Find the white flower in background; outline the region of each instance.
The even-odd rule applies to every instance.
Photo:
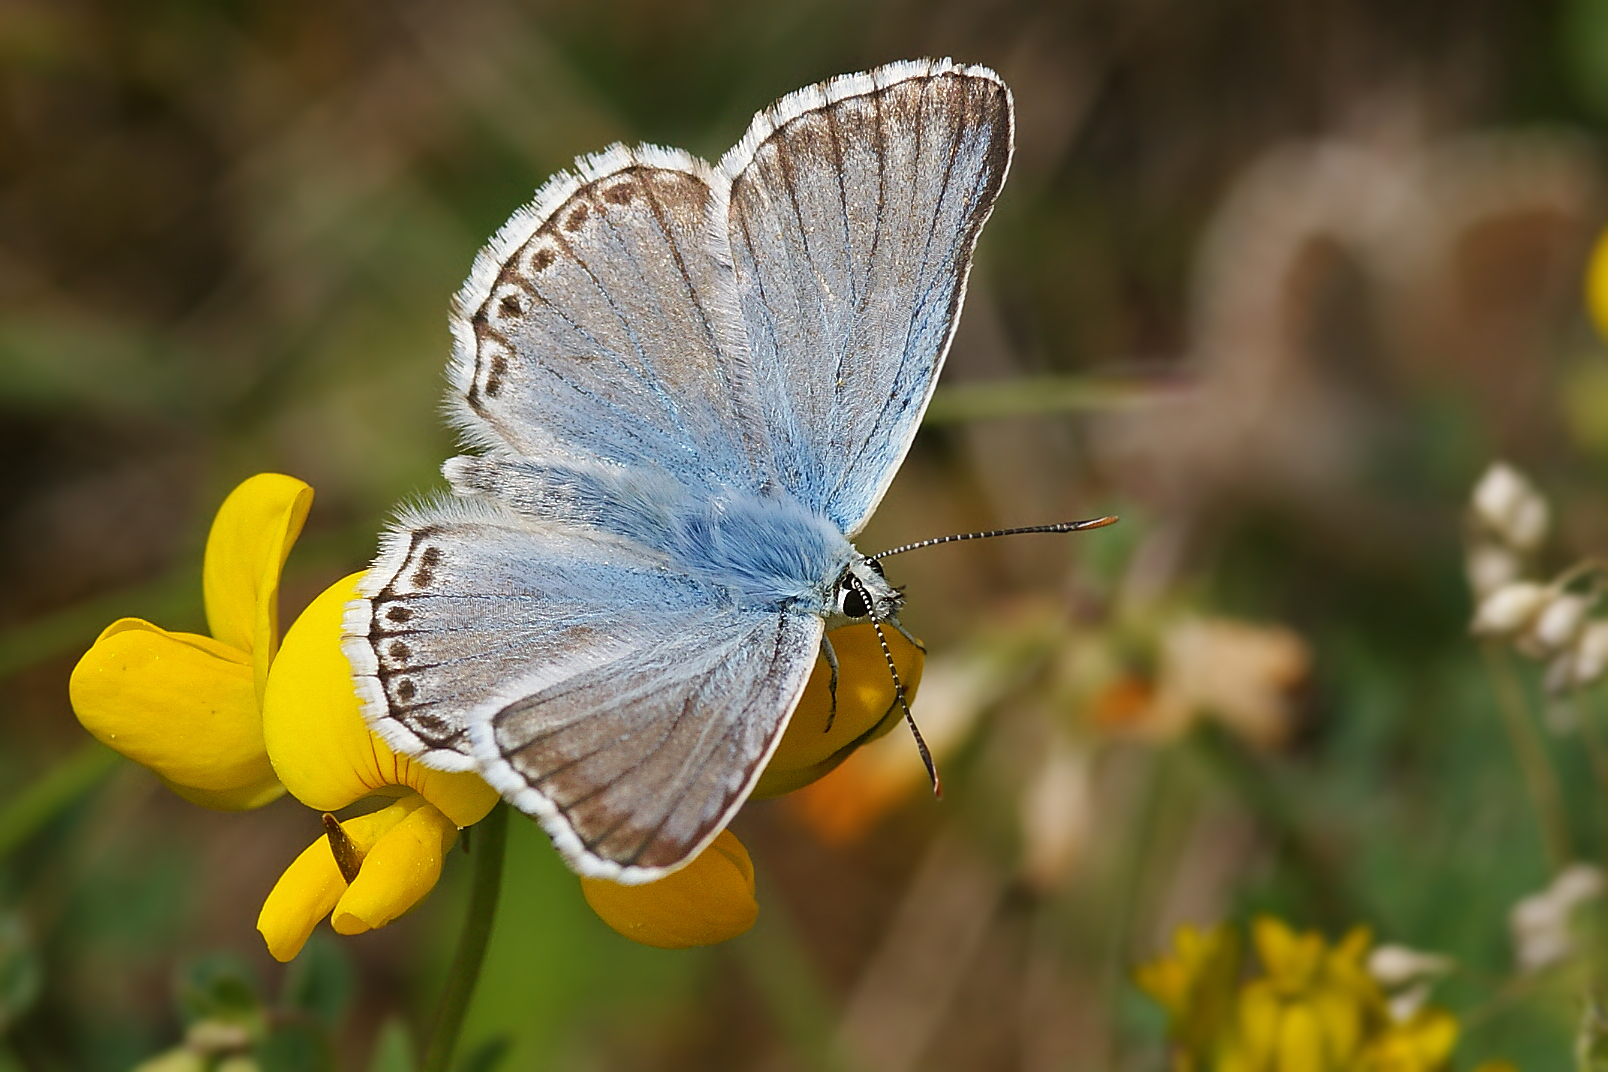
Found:
[[[1575,593],[1551,591],[1547,602],[1535,619],[1529,631],[1521,640],[1535,656],[1543,658],[1553,655],[1574,644],[1582,632],[1595,599]]]
[[[1552,598],[1551,590],[1545,585],[1527,581],[1515,581],[1497,589],[1482,600],[1476,610],[1471,629],[1477,635],[1491,637],[1513,636],[1528,628],[1540,617]]]
[[[1509,923],[1521,972],[1531,973],[1568,958],[1574,951],[1576,944],[1571,928],[1571,917],[1577,907],[1601,895],[1605,885],[1603,871],[1592,865],[1575,863],[1561,871],[1546,889],[1517,902],[1510,912]]]
[[[1481,601],[1496,591],[1521,578],[1523,570],[1523,562],[1521,556],[1506,544],[1481,537],[1471,544],[1467,552],[1465,566],[1469,581],[1477,601]]]
[[[1470,628],[1476,636],[1510,641],[1521,654],[1547,662],[1544,684],[1553,696],[1572,692],[1600,678],[1608,669],[1608,621],[1593,618],[1604,578],[1601,566],[1591,559],[1565,571],[1547,585],[1527,576],[1526,564],[1547,533],[1550,511],[1547,503],[1527,477],[1506,463],[1496,462],[1483,475],[1471,496],[1472,529],[1465,563],[1476,606]]]
[[[1608,668],[1608,621],[1589,622],[1581,632],[1578,641],[1570,648],[1562,652],[1549,664],[1546,675],[1546,686],[1550,693],[1559,694],[1581,687],[1601,677]]]
[[[1393,1021],[1400,1024],[1410,1021],[1425,1007],[1435,980],[1453,970],[1455,963],[1451,958],[1398,945],[1380,945],[1371,950],[1367,962],[1368,972],[1388,995],[1388,1010]]]
[[[1534,552],[1544,539],[1549,525],[1550,513],[1547,502],[1526,476],[1505,462],[1496,462],[1490,466],[1475,488],[1472,503],[1475,520],[1493,535],[1513,549],[1522,552]]]

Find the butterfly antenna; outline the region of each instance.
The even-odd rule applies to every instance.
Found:
[[[1046,525],[1011,528],[956,534],[926,539],[881,552],[867,557],[873,561],[914,550],[946,543],[1030,533],[1069,533],[1108,526],[1118,521],[1117,516],[1105,516],[1099,518]]]
[[[931,782],[935,798],[942,799],[942,790],[941,781],[929,749],[920,732],[914,719],[892,655],[880,622],[873,620],[872,624],[878,637],[895,687],[897,700],[902,708],[905,720],[912,734]]]

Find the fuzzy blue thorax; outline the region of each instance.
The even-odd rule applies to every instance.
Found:
[[[859,556],[846,538],[828,519],[812,513],[788,493],[755,495],[736,491],[707,498],[690,498],[678,504],[667,520],[671,540],[664,549],[690,574],[726,588],[738,601],[763,606],[788,607],[828,617],[835,609],[833,589],[841,576]]]

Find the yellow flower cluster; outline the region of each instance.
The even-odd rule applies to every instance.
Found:
[[[1439,1072],[1446,1069],[1458,1036],[1458,1021],[1446,1011],[1424,1005],[1397,1015],[1366,965],[1371,939],[1365,928],[1354,929],[1333,947],[1315,932],[1298,933],[1274,918],[1258,917],[1249,929],[1259,971],[1246,975],[1241,971],[1242,943],[1238,932],[1224,925],[1201,932],[1185,926],[1175,934],[1172,954],[1138,968],[1137,983],[1167,1011],[1176,1072]]]
[[[170,632],[139,619],[123,619],[106,628],[73,671],[69,696],[78,719],[97,739],[153,771],[182,797],[209,807],[241,811],[268,803],[287,793],[324,815],[326,833],[292,862],[266,899],[257,925],[272,955],[284,962],[296,956],[318,922],[327,916],[338,933],[355,934],[385,925],[416,905],[434,886],[460,830],[486,817],[498,795],[474,774],[434,771],[393,752],[365,726],[340,642],[342,616],[362,574],[346,576],[313,600],[279,642],[278,597],[281,570],[311,506],[312,488],[288,476],[262,473],[243,482],[222,504],[208,538],[202,570],[209,636]],[[583,880],[584,895],[605,922],[634,941],[667,948],[712,944],[745,932],[757,916],[753,867],[741,843],[727,831],[687,867],[656,883],[633,887]],[[822,776],[860,744],[888,730],[900,713],[880,644],[869,626],[834,632],[843,681],[830,731],[825,670],[819,666],[760,787],[781,793]],[[922,651],[890,632],[896,665],[912,696],[922,668]],[[375,810],[338,822],[330,814],[363,801],[375,802]]]

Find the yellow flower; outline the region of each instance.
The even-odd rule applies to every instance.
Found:
[[[725,829],[694,861],[668,876],[650,884],[630,886],[600,879],[581,877],[583,895],[596,914],[617,932],[642,944],[671,949],[715,944],[746,932],[757,918],[754,871],[749,855],[734,834]]]
[[[1173,935],[1173,954],[1142,965],[1135,974],[1137,984],[1166,1010],[1171,1021],[1170,1036],[1182,1050],[1197,1053],[1210,1053],[1226,1025],[1232,1008],[1241,955],[1239,937],[1227,925],[1200,930],[1186,925],[1178,928]]]
[[[1608,231],[1604,231],[1597,240],[1590,257],[1586,273],[1585,286],[1586,304],[1599,333],[1608,339]]]
[[[498,795],[475,774],[434,771],[395,753],[369,731],[362,718],[349,667],[339,647],[344,606],[355,597],[360,572],[337,582],[315,599],[291,627],[270,673],[262,714],[263,735],[270,758],[284,785],[304,804],[328,814],[369,797],[393,797],[396,801],[376,812],[343,821],[303,852],[281,877],[264,904],[257,923],[271,954],[282,961],[295,957],[317,923],[328,914],[337,933],[354,934],[383,926],[414,906],[438,881],[445,854],[456,841],[459,829],[481,820],[496,802]]]
[[[1140,967],[1135,979],[1168,1013],[1174,1047],[1173,1068],[1182,1072],[1444,1072],[1459,1034],[1456,1018],[1433,1007],[1420,1008],[1403,1020],[1392,1019],[1383,989],[1366,967],[1371,938],[1365,928],[1355,928],[1333,947],[1315,932],[1299,933],[1276,919],[1261,917],[1252,922],[1251,937],[1262,971],[1240,983],[1236,941],[1234,932],[1224,926],[1203,932],[1181,927],[1174,940],[1175,954]]]
[[[244,481],[222,504],[207,540],[203,570],[206,612],[212,636],[169,632],[139,619],[121,619],[107,628],[74,669],[69,688],[71,703],[81,723],[99,740],[152,770],[184,798],[213,808],[248,809],[268,802],[285,792],[270,764],[262,740],[260,702],[275,651],[279,573],[310,507],[313,492],[305,483],[277,474],[262,474]]]
[[[433,886],[460,827],[479,821],[496,802],[496,794],[478,776],[431,771],[395,754],[369,732],[361,717],[348,665],[340,651],[340,620],[359,575],[345,578],[316,598],[278,645],[277,600],[281,569],[311,505],[312,489],[291,477],[265,473],[244,481],[222,504],[209,535],[203,569],[205,603],[212,637],[170,632],[133,618],[110,625],[77,665],[69,685],[73,708],[88,731],[126,756],[150,768],[185,798],[214,808],[241,809],[259,806],[288,791],[303,803],[327,813],[372,796],[388,801],[381,810],[335,825],[341,860],[327,833],[286,870],[264,905],[258,925],[273,955],[285,961],[297,954],[317,921],[330,914],[336,931],[349,934],[381,926],[416,904]]]
[[[1459,1031],[1457,1020],[1443,1010],[1428,1008],[1420,1010],[1404,1021],[1391,1023],[1368,1044],[1361,1063],[1364,1072],[1436,1072],[1446,1067],[1457,1042]]]
[[[1364,928],[1353,929],[1332,951],[1315,932],[1298,934],[1281,921],[1261,916],[1252,923],[1252,940],[1267,975],[1247,983],[1240,993],[1233,1031],[1217,1067],[1222,1072],[1261,1070],[1273,1072],[1337,1072],[1353,1068],[1373,1018],[1382,1017],[1383,996],[1363,964],[1371,938]]]

